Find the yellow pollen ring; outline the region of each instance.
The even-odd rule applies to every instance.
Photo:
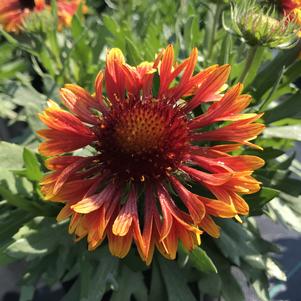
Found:
[[[143,108],[136,108],[127,115],[121,116],[118,123],[115,127],[116,140],[120,147],[124,152],[135,154],[140,153],[145,153],[151,150],[159,149],[163,146],[164,138],[165,121],[163,117],[159,115],[157,111],[149,110],[143,111]]]

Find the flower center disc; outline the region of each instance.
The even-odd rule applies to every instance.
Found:
[[[188,145],[188,138],[187,121],[180,113],[178,109],[165,104],[161,104],[155,100],[150,100],[144,103],[122,104],[116,109],[106,118],[104,123],[101,127],[99,140],[100,144],[100,150],[109,169],[126,179],[144,181],[148,179],[158,179],[164,177],[169,172],[175,169],[181,162]]]

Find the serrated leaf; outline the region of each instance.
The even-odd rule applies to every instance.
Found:
[[[228,271],[222,271],[220,274],[222,281],[222,295],[225,301],[244,301],[245,299],[244,295],[240,286],[237,281],[232,274],[230,270]]]
[[[266,266],[267,268],[267,272],[270,277],[273,277],[281,281],[287,281],[287,277],[285,273],[275,261],[270,258],[267,258]]]
[[[55,248],[65,235],[65,233],[58,230],[59,226],[54,219],[46,218],[35,218],[33,221],[23,226],[13,237],[14,241],[7,247],[6,251],[8,255],[17,258],[21,258],[33,256],[37,256],[48,253]],[[50,236],[53,239],[49,239]]]
[[[101,300],[103,296],[110,286],[110,282],[117,274],[118,266],[119,262],[117,258],[111,255],[108,251],[107,247],[104,247],[97,250],[93,253],[91,253],[86,250],[81,250],[79,283],[80,289],[79,296],[76,298],[80,301],[88,301]]]
[[[35,215],[39,215],[41,213],[40,208],[34,200],[31,200],[23,197],[17,194],[13,194],[10,190],[4,187],[4,185],[0,185],[0,195],[11,205],[12,205],[29,212]]]
[[[280,198],[276,198],[275,200],[268,205],[273,212],[274,213],[274,217],[272,217],[275,221],[280,222],[296,231],[301,232],[301,214],[298,212],[294,211],[294,206],[290,206],[282,200]],[[300,198],[296,199],[300,202]]]
[[[21,227],[27,222],[33,218],[33,214],[24,212],[24,211],[20,209],[16,209],[12,210],[7,209],[7,215],[5,216],[2,215],[0,221],[0,240],[3,244],[5,242],[13,236],[19,229]]]
[[[129,269],[124,265],[123,265],[121,269],[120,275],[117,280],[118,282],[118,290],[114,291],[112,296],[111,301],[120,301],[118,300],[130,301],[132,296],[134,296],[136,300],[147,300],[147,289],[144,283],[143,278],[143,274],[139,272],[134,272]]]
[[[160,256],[159,261],[160,267],[165,284],[167,290],[168,296],[168,301],[196,301],[196,300],[186,283],[185,279],[181,273],[181,271],[178,266],[176,262],[169,261],[161,257]]]

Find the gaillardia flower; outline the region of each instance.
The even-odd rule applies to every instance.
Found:
[[[27,17],[33,13],[37,13],[46,10],[50,10],[50,6],[51,0],[6,0],[0,2],[0,24],[2,24],[5,30],[9,32],[18,32],[22,30],[23,24]],[[70,25],[72,20],[73,15],[75,14],[80,4],[85,2],[82,0],[57,0],[57,10],[59,22],[59,28]],[[86,8],[84,5],[84,11]]]
[[[49,128],[40,130],[38,134],[46,140],[40,144],[40,152],[46,156],[53,156],[46,160],[46,166],[51,172],[45,176],[41,184],[46,200],[66,203],[58,216],[59,221],[71,217],[69,231],[79,239],[86,236],[90,250],[96,249],[107,236],[110,251],[114,256],[125,257],[134,241],[141,257],[148,265],[151,261],[155,246],[166,258],[175,259],[179,240],[188,251],[200,244],[200,236],[203,231],[218,238],[220,230],[212,217],[230,218],[248,214],[248,206],[242,197],[243,194],[252,194],[260,189],[260,183],[252,177],[253,171],[263,165],[263,160],[255,156],[243,155],[232,156],[228,153],[245,145],[259,148],[250,142],[264,129],[262,124],[253,122],[262,115],[241,113],[251,101],[251,96],[242,94],[242,84],[237,84],[222,95],[230,70],[230,65],[212,66],[194,75],[198,54],[196,48],[181,64],[174,64],[173,46],[169,46],[152,62],[143,62],[135,68],[126,64],[122,52],[118,49],[112,49],[107,54],[105,71],[98,74],[95,83],[95,93],[91,95],[88,91],[76,85],[67,84],[61,91],[61,97],[67,111],[51,100],[39,119]],[[87,146],[92,154],[85,156],[65,154]],[[105,84],[105,93],[103,93],[103,80]]]
[[[301,25],[301,0],[282,0],[281,3],[281,5],[284,11],[285,15],[291,16],[289,17],[294,20],[297,24]],[[300,35],[300,30],[299,32],[299,37]]]
[[[300,9],[301,7],[301,0],[281,0],[281,4],[284,10],[288,13],[293,10],[296,9]]]

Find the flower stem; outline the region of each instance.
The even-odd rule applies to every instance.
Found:
[[[211,35],[210,36],[208,51],[208,59],[210,60],[212,53],[213,48],[215,40],[215,37],[219,22],[220,17],[222,12],[223,6],[221,3],[217,3],[216,5],[213,22]]]
[[[248,75],[249,71],[250,70],[255,57],[257,52],[258,47],[256,46],[252,46],[248,51],[246,62],[242,73],[241,74],[238,81],[239,82],[243,83],[246,79]]]

